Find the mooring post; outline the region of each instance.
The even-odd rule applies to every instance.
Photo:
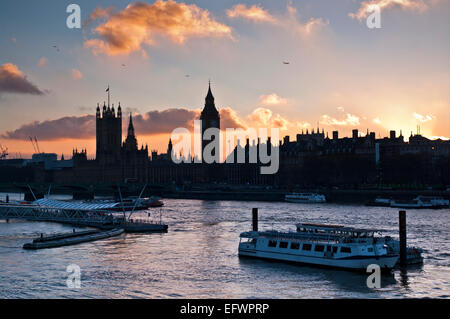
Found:
[[[252,221],[253,231],[258,231],[258,208],[253,208],[252,211]]]
[[[399,211],[399,229],[400,249],[400,266],[405,267],[407,264],[407,240],[406,219],[406,211],[401,210],[403,211]]]

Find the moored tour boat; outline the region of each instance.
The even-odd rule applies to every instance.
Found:
[[[326,199],[324,195],[315,193],[293,193],[285,195],[285,201],[295,203],[322,203],[326,202]]]
[[[297,224],[297,232],[259,231],[255,230],[240,234],[239,255],[243,256],[277,260],[327,267],[366,271],[369,265],[376,264],[383,270],[390,270],[395,266],[399,258],[399,254],[392,249],[383,241],[374,236],[376,230],[366,229],[358,229],[335,225],[305,224]]]

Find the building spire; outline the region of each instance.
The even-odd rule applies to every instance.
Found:
[[[129,123],[128,130],[128,136],[132,136],[136,135],[134,133],[134,128],[132,118],[132,113],[130,113]]]
[[[108,89],[107,87],[106,91],[108,94],[108,108],[110,105],[110,88],[108,83]]]

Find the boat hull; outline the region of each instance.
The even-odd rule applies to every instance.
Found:
[[[239,247],[239,256],[251,257],[256,258],[281,261],[323,267],[345,269],[359,271],[366,271],[369,265],[375,264],[380,266],[381,270],[386,271],[390,270],[395,267],[396,264],[399,257],[398,255],[389,255],[373,257],[369,256],[356,256],[345,258],[338,258],[340,259],[300,255],[271,252],[253,249],[243,248]]]

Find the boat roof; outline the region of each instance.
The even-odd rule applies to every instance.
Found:
[[[355,232],[359,233],[368,232],[380,232],[384,230],[378,229],[368,229],[349,227],[344,226],[340,225],[326,224],[304,223],[299,223],[295,226],[298,227],[296,228],[301,227],[309,229],[318,229],[326,231],[335,230],[337,230],[345,232]]]
[[[82,203],[62,201],[43,198],[35,201],[32,203],[41,207],[62,209],[73,210],[91,211],[94,210],[105,210],[113,208],[117,206],[117,203]]]

